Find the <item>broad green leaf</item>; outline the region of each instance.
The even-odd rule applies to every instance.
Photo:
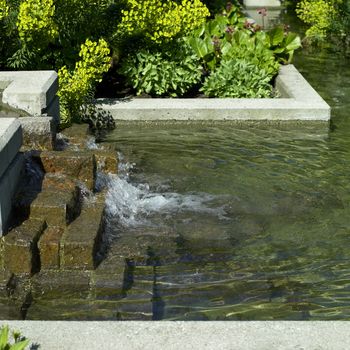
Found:
[[[29,340],[23,340],[23,341],[13,344],[10,349],[13,350],[24,350],[29,344]]]
[[[284,37],[284,29],[283,31],[282,27],[277,27],[275,28],[274,28],[268,32],[270,38],[270,42],[271,46],[276,46],[278,45],[283,41]]]
[[[6,349],[7,341],[8,343],[9,327],[7,326],[5,326],[1,328],[0,339],[0,350],[4,350]]]
[[[299,36],[295,33],[289,33],[285,39],[285,46],[288,51],[295,50],[301,47],[301,41]]]

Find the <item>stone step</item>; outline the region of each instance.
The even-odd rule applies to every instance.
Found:
[[[41,162],[43,169],[46,173],[59,173],[67,175],[79,180],[86,185],[87,188],[91,190],[94,189],[96,173],[96,161],[93,153],[89,151],[59,151],[61,152],[53,151],[44,151],[37,156]]]
[[[38,246],[38,242],[46,227],[46,222],[42,220],[29,219],[20,226],[10,231],[7,235],[3,237],[3,247],[4,265],[8,271],[17,274],[25,274],[30,275],[40,270],[40,258]]]
[[[79,215],[81,206],[80,201],[80,189],[76,186],[72,191],[68,188],[64,190],[55,189],[41,191],[30,205],[30,218],[41,218],[45,220],[49,226],[59,226],[64,227],[75,219]]]
[[[60,250],[61,240],[65,230],[63,227],[55,226],[49,226],[44,232],[39,241],[38,246],[40,254],[41,266],[41,270],[52,270],[50,269],[58,270],[60,267]]]
[[[91,206],[87,205],[83,207],[80,216],[68,226],[62,238],[61,245],[61,268],[66,269],[72,269],[93,270],[97,264],[97,253],[99,250],[102,243],[102,235],[104,228],[104,204],[92,204]]]

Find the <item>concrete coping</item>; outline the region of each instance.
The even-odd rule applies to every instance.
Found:
[[[281,66],[279,74],[276,79],[276,89],[281,93],[281,98],[240,99],[230,98],[153,98],[97,99],[96,103],[98,107],[110,113],[115,120],[143,120],[147,121],[168,120],[264,120],[282,121],[284,120],[303,121],[313,120],[318,121],[330,121],[330,107],[312,87],[293,65]]]
[[[345,350],[350,348],[350,322],[332,321],[237,321],[145,321],[102,321],[98,322],[82,321],[1,321],[1,325],[8,324],[10,328],[18,330],[34,344],[38,344],[39,349],[62,350],[77,350],[81,349],[88,350],[100,349],[111,350],[123,349],[132,350],[151,350],[155,349],[178,350],[191,350],[196,349],[211,350],[215,349],[226,350],[299,350],[303,349],[312,350]]]
[[[23,110],[33,116],[41,116],[52,103],[55,99],[58,88],[58,82],[57,73],[54,71],[0,71],[0,90],[4,89],[2,96],[2,101],[12,107]]]

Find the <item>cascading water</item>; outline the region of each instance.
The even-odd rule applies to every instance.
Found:
[[[127,162],[122,154],[118,153],[119,163],[119,175],[98,173],[96,185],[97,189],[107,188],[106,203],[106,213],[108,218],[122,227],[152,226],[153,223],[151,218],[153,214],[172,214],[189,211],[216,216],[221,219],[225,219],[225,211],[223,206],[215,207],[215,200],[217,196],[211,195],[204,193],[194,193],[180,194],[175,192],[167,191],[166,187],[159,186],[156,192],[152,190],[150,185],[146,183],[141,183],[135,184],[130,181],[130,175],[135,165]]]

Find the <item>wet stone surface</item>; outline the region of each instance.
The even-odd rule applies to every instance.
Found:
[[[101,149],[93,142],[85,126],[66,132],[67,136],[60,137],[55,147],[59,151],[40,151],[36,150],[25,153],[26,159],[25,171],[16,196],[11,229],[1,240],[0,245],[0,318],[11,319],[86,319],[100,317],[104,319],[118,319],[120,307],[115,302],[124,298],[126,259],[121,257],[106,256],[107,246],[103,240],[105,220],[104,213],[106,190],[95,192],[96,170],[106,173],[117,173],[118,163],[116,153],[111,149]]]

